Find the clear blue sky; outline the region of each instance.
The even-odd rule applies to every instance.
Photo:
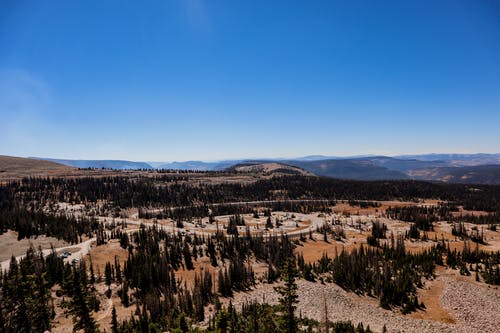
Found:
[[[338,155],[444,152],[500,152],[500,2],[496,0],[370,1],[237,1],[197,0],[157,1],[0,1],[0,154],[65,158],[104,159],[114,158],[153,161],[266,157],[289,157],[313,154]]]

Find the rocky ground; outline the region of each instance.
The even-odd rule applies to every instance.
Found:
[[[442,306],[453,314],[457,322],[457,326],[465,328],[467,332],[500,332],[500,296],[498,290],[493,287],[486,286],[463,281],[457,281],[449,277],[443,277],[445,284],[443,295],[441,297],[441,302]]]
[[[299,304],[297,310],[298,315],[322,321],[323,317],[324,301],[326,299],[329,321],[344,321],[349,320],[355,324],[362,322],[365,327],[369,325],[372,330],[381,332],[385,323],[388,332],[465,332],[469,333],[478,332],[497,332],[500,327],[499,315],[500,299],[495,290],[482,286],[477,286],[467,282],[458,282],[446,277],[445,283],[446,285],[442,297],[442,304],[456,317],[457,322],[453,324],[436,321],[418,319],[402,315],[397,310],[390,311],[380,308],[376,299],[358,296],[347,292],[334,284],[325,284],[308,282],[302,280],[298,281]],[[235,295],[233,303],[237,308],[248,301],[268,302],[276,305],[278,297],[273,285],[261,284],[252,291]]]

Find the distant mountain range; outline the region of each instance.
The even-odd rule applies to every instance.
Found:
[[[212,162],[194,161],[176,162],[172,162],[159,164],[156,168],[161,169],[187,170],[199,170],[204,171],[223,170],[236,164],[242,162],[239,160],[234,161],[228,161]]]
[[[406,159],[415,159],[421,161],[443,161],[448,163],[452,166],[466,166],[487,165],[491,165],[500,164],[500,154],[489,154],[480,153],[476,154],[435,154],[413,155],[407,155],[395,156],[395,158]]]
[[[78,168],[103,168],[124,170],[133,169],[163,169],[217,171],[226,169],[243,171],[250,170],[269,170],[269,163],[277,163],[282,166],[290,166],[290,168],[273,168],[288,172],[297,172],[297,168],[311,174],[322,176],[346,179],[365,180],[379,180],[412,179],[448,182],[469,183],[500,184],[500,154],[424,154],[422,155],[404,155],[392,157],[384,156],[368,156],[342,157],[314,155],[291,159],[239,160],[228,160],[213,162],[196,161],[174,162],[137,162],[121,160],[71,160],[44,158],[40,159]],[[259,167],[254,167],[260,164],[266,164]]]
[[[284,162],[287,164],[301,168],[320,176],[325,176],[335,178],[365,180],[376,180],[383,179],[387,180],[400,179],[408,179],[409,176],[397,170],[390,169],[386,167],[380,166],[368,159],[346,159],[342,160],[326,159],[328,160],[304,161],[298,161],[294,160]]]
[[[42,160],[49,161],[61,164],[68,166],[79,168],[95,168],[102,169],[100,168],[121,170],[142,169],[153,169],[153,167],[147,163],[143,162],[137,162],[122,160],[81,160],[59,159],[48,158],[30,157],[30,158]]]
[[[452,167],[430,168],[419,169],[410,171],[409,174],[411,178],[421,180],[433,180],[452,183],[486,184],[500,184],[500,165],[478,165],[476,166]]]

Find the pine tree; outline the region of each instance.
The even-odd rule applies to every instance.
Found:
[[[109,299],[111,296],[111,288],[110,288],[112,280],[112,268],[110,263],[108,261],[105,266],[105,284],[107,285],[108,289],[106,290],[106,294]]]
[[[129,302],[128,287],[128,282],[124,279],[123,285],[122,286],[121,293],[120,295],[122,304],[126,307],[130,306]]]
[[[3,301],[1,297],[0,300],[0,332],[5,332],[6,330],[5,323],[5,319],[3,313]],[[0,276],[0,280],[1,282],[1,278]]]
[[[117,282],[120,283],[122,282],[122,274],[121,270],[120,261],[118,260],[118,256],[115,255],[115,277]]]
[[[229,315],[227,311],[228,310],[222,309],[218,314],[216,320],[216,332],[219,333],[226,333],[228,329],[229,325]]]
[[[271,222],[271,217],[269,216],[266,221],[266,223],[265,227],[268,229],[272,229],[273,227],[272,220]]]
[[[187,270],[191,270],[194,269],[193,260],[192,262],[191,252],[187,243],[184,243],[183,252],[184,259],[186,268]]]
[[[94,284],[96,280],[95,277],[94,269],[91,257],[90,258],[90,284]]]
[[[108,287],[109,288],[111,284],[112,280],[112,268],[110,263],[108,261],[105,266],[105,283]]]
[[[328,311],[326,299],[324,295],[323,296],[323,332],[325,333],[329,333],[328,316]]]
[[[296,278],[297,274],[295,262],[293,258],[289,258],[285,263],[282,273],[282,279],[285,285],[275,288],[280,296],[279,301],[281,313],[281,331],[284,333],[296,333],[298,330],[298,324],[294,314],[298,300]]]
[[[116,313],[116,309],[114,305],[113,304],[112,312],[112,316],[111,327],[112,333],[117,333],[119,332],[118,325],[117,317]]]
[[[181,313],[179,316],[178,322],[179,329],[180,329],[182,333],[186,333],[189,331],[189,327],[187,322],[186,317],[184,313]]]
[[[72,288],[73,294],[72,302],[70,311],[73,316],[74,327],[74,331],[82,330],[83,329],[85,333],[93,333],[97,331],[97,326],[91,314],[88,302],[86,298],[87,294],[86,287],[82,284],[79,269],[73,268],[72,272],[73,278],[73,284]]]

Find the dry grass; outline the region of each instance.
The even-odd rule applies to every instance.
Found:
[[[110,240],[107,244],[101,245],[97,247],[93,247],[89,254],[90,254],[90,258],[87,254],[85,259],[89,264],[91,258],[95,271],[99,270],[103,275],[106,263],[109,262],[114,265],[115,257],[117,257],[121,265],[122,269],[124,264],[128,257],[128,250],[121,248],[118,240],[114,239],[115,240]]]
[[[445,309],[441,306],[441,298],[444,288],[444,281],[437,279],[425,282],[425,288],[417,290],[419,301],[424,303],[426,308],[410,314],[411,317],[419,319],[438,321],[445,323],[455,323],[456,321],[454,317]],[[444,268],[438,266],[436,273],[438,275],[444,274]]]
[[[17,179],[24,177],[45,176],[55,176],[69,174],[76,169],[53,162],[27,158],[23,158],[7,156],[0,156],[0,180]]]

